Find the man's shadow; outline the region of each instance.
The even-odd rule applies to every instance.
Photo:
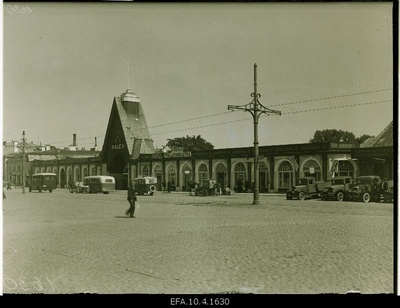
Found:
[[[131,218],[133,217],[125,216],[114,216],[114,218]]]

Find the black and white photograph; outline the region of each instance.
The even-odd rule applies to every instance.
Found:
[[[397,4],[391,1],[349,2],[155,2],[105,1],[101,2],[3,2],[2,163],[3,188],[2,211],[2,294],[114,294],[187,295],[167,298],[170,306],[229,306],[234,304],[233,295],[397,294],[396,256],[397,186],[397,150],[392,131],[397,132],[397,87],[393,77],[398,74],[394,59]]]

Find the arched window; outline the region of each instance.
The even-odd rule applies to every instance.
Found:
[[[305,177],[315,177],[316,181],[321,181],[322,179],[322,174],[321,169],[319,164],[316,160],[312,159],[310,159],[304,164],[303,171]]]
[[[96,167],[92,166],[90,168],[89,174],[90,176],[95,175],[95,168]]]
[[[294,181],[293,166],[287,161],[282,162],[279,167],[278,184],[278,189],[290,189],[293,185]]]
[[[45,167],[41,167],[41,173],[45,173]]]
[[[82,179],[87,176],[88,176],[88,171],[86,167],[83,167],[82,172]]]
[[[176,169],[175,165],[172,164],[168,166],[167,171],[167,178],[170,183],[171,181],[171,185],[174,186],[176,185]]]
[[[160,174],[161,176],[162,172],[162,169],[160,165],[156,165],[154,168],[154,172],[156,175]]]
[[[198,174],[199,182],[203,181],[204,180],[208,180],[209,178],[209,174],[208,170],[207,165],[203,163],[203,164],[200,165],[198,170]]]
[[[236,164],[234,171],[234,185],[237,186],[238,190],[238,192],[241,192],[243,187],[244,187],[246,179],[246,169],[244,164],[240,162]]]
[[[67,182],[74,181],[72,170],[71,166],[70,168],[69,166],[67,169]]]
[[[349,176],[354,178],[354,171],[353,167],[351,163],[347,161],[339,161],[338,164],[338,172],[335,174],[338,176]]]
[[[37,166],[35,169],[35,173],[40,173],[40,170]]]
[[[47,173],[51,173],[52,171],[51,172],[51,167],[47,167],[46,171]]]
[[[146,165],[142,167],[142,176],[144,177],[148,177],[150,175],[149,166]]]
[[[76,167],[74,173],[74,181],[81,181],[81,177],[80,168],[78,167]]]

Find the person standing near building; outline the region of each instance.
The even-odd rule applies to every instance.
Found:
[[[388,188],[388,183],[386,178],[385,177],[382,183],[382,191],[383,193],[387,192],[389,187]]]
[[[129,217],[134,218],[135,218],[134,214],[135,210],[135,203],[137,200],[135,192],[135,188],[133,184],[133,182],[130,182],[128,189],[128,194],[127,199],[129,203],[130,207],[126,210],[126,215],[129,215]]]

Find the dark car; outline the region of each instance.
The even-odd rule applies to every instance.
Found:
[[[321,194],[321,199],[324,200],[335,200],[340,201],[349,200],[350,196],[351,190],[354,184],[352,177],[348,176],[338,176],[340,177],[336,177],[332,178],[332,185],[324,189],[324,190]]]
[[[351,197],[353,201],[362,201],[366,204],[372,200],[380,202],[381,188],[381,180],[379,176],[372,175],[370,176],[361,176],[357,178],[355,186],[351,189]]]

